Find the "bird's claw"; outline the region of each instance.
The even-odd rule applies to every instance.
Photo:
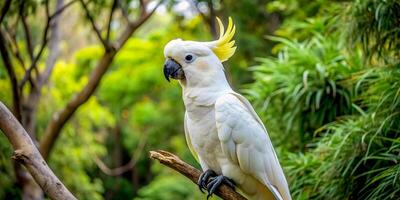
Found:
[[[207,170],[203,173],[200,176],[198,182],[198,186],[201,192],[204,193],[203,189],[208,189],[206,188],[206,184],[207,184],[210,177],[215,176],[216,176],[216,173],[212,170],[209,169]]]
[[[211,197],[221,184],[225,184],[233,189],[235,189],[235,182],[231,179],[222,175],[221,175],[214,177],[210,178],[210,180],[207,185],[207,192],[208,190],[207,200]]]

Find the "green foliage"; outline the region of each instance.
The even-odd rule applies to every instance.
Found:
[[[163,175],[158,177],[154,180],[146,187],[138,191],[138,197],[134,200],[174,200],[181,199],[192,200],[204,198],[204,197],[200,192],[196,186],[190,182],[187,178],[177,175]]]
[[[367,91],[368,95],[365,100],[369,107],[368,111],[364,115],[350,118],[326,125],[323,129],[325,136],[318,140],[316,148],[303,155],[288,154],[288,159],[293,160],[287,163],[289,174],[291,178],[293,195],[306,198],[325,199],[344,199],[355,197],[362,199],[397,199],[400,195],[399,184],[400,162],[399,151],[400,147],[399,140],[400,132],[398,123],[400,119],[398,95],[400,90],[399,67],[376,70]],[[299,176],[303,178],[293,178]]]
[[[396,0],[357,0],[351,7],[351,20],[350,24],[351,32],[350,41],[360,42],[367,55],[371,56],[376,53],[381,58],[385,60],[389,59],[391,61],[399,59],[400,37],[399,33],[400,31],[400,21],[398,20],[400,17],[400,1]]]
[[[321,5],[322,10],[331,10],[322,17],[318,10],[313,16],[306,17],[303,22],[298,23],[300,11],[292,11],[287,15],[293,18],[288,18],[277,34],[292,38],[290,40],[279,37],[270,37],[276,41],[277,58],[259,58],[260,65],[253,67],[255,82],[245,89],[266,120],[273,138],[283,138],[278,144],[278,152],[290,183],[292,194],[295,199],[400,199],[399,182],[400,167],[399,163],[400,111],[399,103],[400,83],[397,39],[400,31],[396,27],[398,1],[356,1],[352,3],[326,2],[331,8]],[[293,141],[293,135],[308,133],[308,139],[301,141],[309,148],[303,149]],[[279,9],[283,4],[276,3],[269,9]],[[335,15],[337,8],[345,10],[341,15]],[[349,44],[343,43],[349,39],[353,41]],[[350,32],[342,31],[347,26]],[[332,95],[335,90],[336,96]]]
[[[292,41],[282,38],[270,37],[273,41],[281,42],[278,46],[281,50],[278,54],[277,58],[267,58],[259,59],[261,64],[253,68],[255,81],[250,87],[247,92],[257,106],[261,108],[262,113],[266,115],[265,118],[268,124],[278,124],[272,130],[284,132],[289,136],[292,137],[295,131],[299,133],[300,145],[304,145],[310,141],[316,129],[327,123],[334,121],[337,117],[352,113],[352,88],[344,81],[350,73],[354,72],[360,68],[357,66],[352,66],[351,61],[340,53],[340,47],[336,38],[326,38],[321,35],[317,35],[307,41],[303,42]],[[282,115],[277,115],[274,113],[282,113]],[[282,121],[287,123],[278,123]]]

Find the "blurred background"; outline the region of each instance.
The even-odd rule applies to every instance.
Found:
[[[207,41],[219,37],[215,17],[220,17],[225,24],[230,15],[237,27],[235,39],[238,47],[236,53],[229,61],[224,63],[229,80],[234,88],[249,98],[266,126],[286,175],[294,199],[400,199],[400,0],[166,0],[162,1],[140,0],[4,0],[0,4],[1,9],[0,44],[0,100],[9,107],[28,132],[56,174],[79,199],[119,199],[152,200],[205,199],[196,186],[183,176],[149,159],[148,151],[160,149],[171,151],[192,165],[199,167],[187,148],[183,131],[183,104],[181,98],[181,89],[176,81],[167,82],[162,75],[164,45],[172,39]],[[5,136],[0,133],[0,199],[42,199],[42,193],[24,169],[12,161],[13,149]]]

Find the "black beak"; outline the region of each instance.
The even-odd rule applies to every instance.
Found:
[[[170,77],[174,79],[185,79],[184,72],[182,69],[181,65],[174,60],[170,58],[168,58],[164,64],[163,70],[165,78],[168,80],[166,81],[170,81]]]

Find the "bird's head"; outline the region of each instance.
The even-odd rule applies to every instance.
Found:
[[[166,58],[163,71],[166,79],[169,81],[171,78],[194,84],[200,84],[205,83],[211,79],[219,78],[220,75],[223,70],[222,62],[228,60],[234,53],[236,49],[234,45],[235,41],[232,39],[235,32],[235,27],[230,17],[229,19],[228,26],[225,32],[222,22],[217,18],[217,21],[219,25],[220,35],[219,39],[214,41],[208,42],[186,41],[179,39],[172,40],[164,47],[164,54]]]

